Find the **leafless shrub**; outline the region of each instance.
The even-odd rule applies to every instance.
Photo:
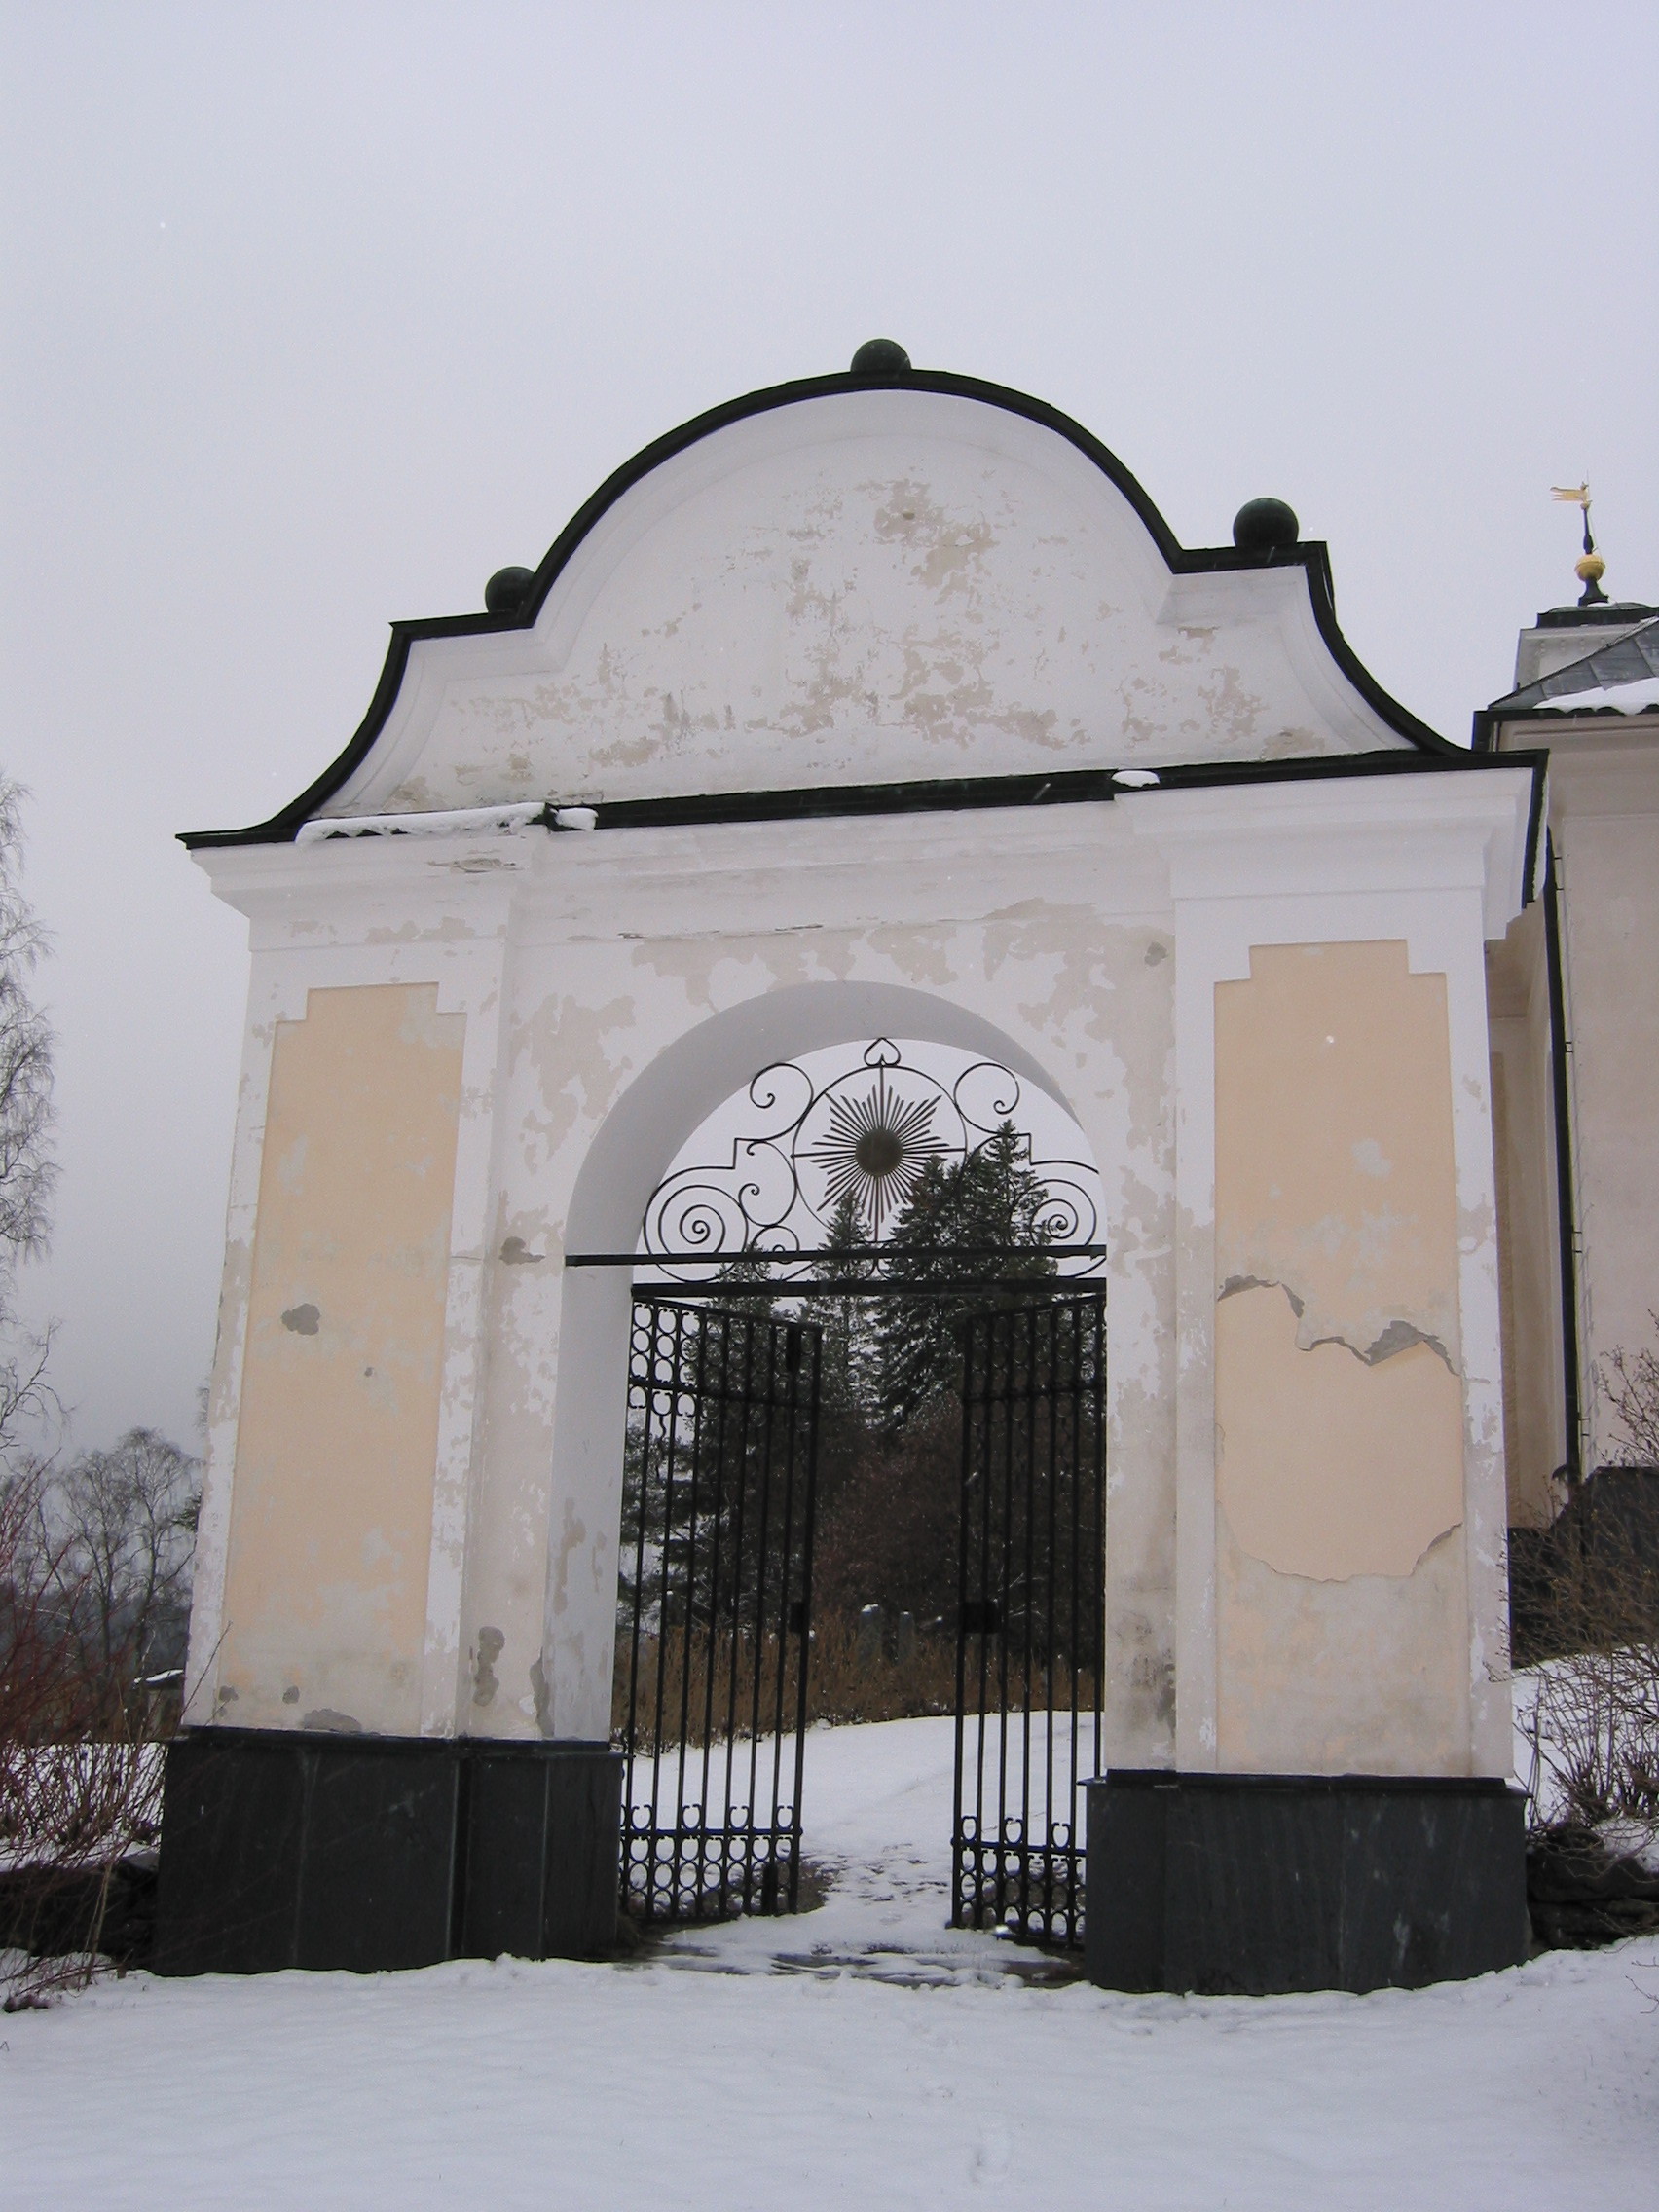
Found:
[[[1610,1406],[1615,1423],[1622,1431],[1620,1465],[1659,1469],[1659,1354],[1651,1347],[1642,1347],[1632,1355],[1620,1346],[1604,1357],[1597,1380],[1599,1390]],[[1659,1338],[1659,1313],[1649,1309],[1649,1321]]]
[[[1533,1725],[1545,1786],[1539,1817],[1546,1825],[1566,1821],[1588,1826],[1613,1819],[1651,1824],[1659,1836],[1659,1474],[1611,1468],[1599,1471],[1553,1528],[1550,1544],[1534,1567],[1532,1598],[1544,1653],[1537,1668]]]
[[[60,1471],[50,1470],[39,1492],[43,1555],[52,1561],[46,1583],[59,1631],[71,1643],[83,1681],[104,1683],[112,1712],[119,1706],[136,1727],[166,1702],[155,1694],[182,1669],[201,1483],[199,1461],[151,1428],[128,1431],[112,1449],[84,1452]]]
[[[1542,1825],[1593,1828],[1613,1821],[1631,1824],[1659,1841],[1659,1574],[1633,1534],[1613,1524],[1597,1529],[1594,1546],[1567,1541],[1553,1568],[1547,1599],[1557,1654],[1539,1665],[1532,1720],[1544,1786],[1538,1817]]]
[[[129,1582],[101,1570],[129,1552],[114,1542],[93,1555],[83,1523],[55,1504],[52,1471],[24,1460],[0,1477],[0,1938],[6,2009],[38,2003],[55,1991],[82,1985],[99,1968],[139,1941],[150,1872],[139,1858],[159,1834],[162,1763],[156,1702],[140,1671],[153,1644],[148,1617],[122,1600]],[[153,1592],[154,1578],[143,1572],[135,1585],[141,1595]]]
[[[1647,1349],[1610,1354],[1598,1379],[1622,1435],[1625,1462],[1599,1468],[1576,1492],[1550,1530],[1531,1545],[1517,1594],[1533,1674],[1532,1882],[1534,1918],[1553,1941],[1598,1941],[1653,1925],[1659,1901],[1659,1358]]]
[[[124,1747],[92,1746],[83,1740],[95,1716],[88,1703],[85,1683],[53,1616],[50,1576],[57,1562],[41,1554],[41,1475],[28,1465],[0,1479],[0,1937],[5,1943],[5,2009],[39,2001],[48,1990],[83,1978],[102,1932],[111,1875],[95,1876],[73,1948],[83,1957],[66,1962],[56,1937],[64,1904],[96,1856],[109,1862],[111,1834],[130,1827],[126,1816],[137,1777]]]

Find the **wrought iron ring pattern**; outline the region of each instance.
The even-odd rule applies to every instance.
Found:
[[[931,1161],[955,1166],[987,1144],[1018,1112],[1022,1087],[1013,1071],[988,1059],[976,1060],[949,1081],[905,1060],[899,1045],[884,1036],[866,1046],[859,1060],[818,1085],[797,1061],[778,1061],[757,1072],[746,1088],[756,1124],[732,1140],[729,1160],[678,1167],[656,1187],[645,1209],[642,1259],[674,1253],[675,1262],[658,1261],[670,1280],[708,1283],[734,1260],[750,1255],[783,1263],[822,1242],[850,1197],[866,1244],[878,1255]],[[1020,1130],[1025,1160],[1044,1186],[1039,1225],[1043,1242],[1088,1244],[1096,1236],[1099,1218],[1099,1176],[1091,1162],[1078,1159],[1033,1157],[1030,1133]],[[1062,1272],[1090,1273],[1100,1263],[1088,1257],[1062,1265]]]

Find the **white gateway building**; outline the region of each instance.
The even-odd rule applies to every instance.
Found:
[[[1525,1954],[1522,1817],[1511,1770],[1505,1530],[1547,1512],[1604,1333],[1634,1330],[1641,1269],[1597,1255],[1597,1224],[1623,1209],[1645,1117],[1560,1168],[1563,1112],[1543,887],[1591,885],[1627,947],[1652,942],[1654,870],[1631,880],[1655,722],[1516,694],[1473,751],[1434,735],[1380,690],[1337,630],[1327,556],[1272,499],[1243,509],[1230,547],[1184,550],[1122,462],[1051,407],[971,378],[916,370],[884,340],[840,373],[748,395],[665,435],[596,492],[538,566],[492,578],[488,612],[399,626],[368,718],[330,769],[268,824],[187,838],[217,894],[249,917],[253,956],[191,1648],[188,1727],[169,1753],[160,1942],[173,1972],[604,1951],[617,1918],[789,1906],[811,1803],[799,1757],[814,1632],[813,1492],[826,1295],[900,1298],[962,1327],[958,1599],[930,1629],[957,1649],[956,1917],[1086,1947],[1095,1977],[1124,1987],[1361,1987],[1480,1972]],[[907,1247],[915,1191],[973,1174],[999,1143],[1039,1190],[1040,1243]],[[1650,961],[1599,987],[1572,965],[1602,922],[1569,934],[1579,1123],[1634,1109],[1601,1100],[1584,1048],[1604,988],[1655,1028]],[[1591,1234],[1564,1301],[1563,1174]],[[1574,758],[1549,811],[1545,746]]]

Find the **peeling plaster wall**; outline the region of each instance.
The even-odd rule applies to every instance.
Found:
[[[507,1653],[535,1654],[538,1673],[497,1662],[504,1689],[468,1725],[591,1737],[608,1727],[621,1451],[625,1279],[560,1272],[566,1224],[575,1206],[591,1245],[631,1247],[647,1195],[693,1125],[775,1054],[883,1032],[957,1041],[964,1018],[981,1023],[973,1041],[1041,1079],[1075,1112],[1104,1173],[1111,1264],[1110,1712],[1123,1757],[1168,1757],[1172,1731],[1172,1498],[1169,1487],[1169,944],[1157,921],[1107,918],[1095,875],[1122,846],[1106,808],[1084,824],[997,819],[989,865],[967,866],[975,832],[958,825],[890,824],[713,832],[655,842],[661,872],[640,843],[629,885],[628,936],[571,929],[571,916],[526,903],[500,1111],[507,1130],[491,1282],[491,1363],[483,1424],[487,1475],[473,1532],[467,1613],[505,1629]],[[623,1100],[656,1134],[608,1163],[593,1143]],[[1126,855],[1111,903],[1158,907],[1158,884]],[[547,1530],[545,1639],[532,1570],[525,1524],[540,1514]],[[754,1022],[732,1032],[719,1024],[748,1009]]]
[[[1370,1362],[1331,1336],[1305,1346],[1291,1295],[1273,1285],[1224,1297],[1217,1313],[1218,1502],[1242,1549],[1281,1573],[1333,1583],[1370,1572],[1407,1578],[1432,1543],[1462,1521],[1461,1392],[1443,1356],[1419,1340]]]
[[[1461,1642],[1467,1725],[1455,1773],[1507,1774],[1511,1762],[1499,1297],[1484,942],[1499,938],[1522,905],[1532,776],[1526,770],[1476,776],[1407,776],[1132,794],[1116,802],[1148,848],[1162,854],[1168,872],[1176,940],[1174,1098],[1176,1132],[1176,1748],[1182,1769],[1209,1772],[1229,1762],[1221,1737],[1223,1682],[1233,1652],[1223,1618],[1224,1528],[1218,1513],[1217,1324],[1219,1292],[1284,1282],[1289,1269],[1325,1257],[1332,1272],[1316,1285],[1334,1333],[1377,1354],[1411,1340],[1389,1333],[1394,1291],[1370,1280],[1368,1255],[1339,1217],[1334,1238],[1313,1235],[1344,1176],[1374,1188],[1389,1181],[1384,1131],[1356,1115],[1335,1160],[1314,1149],[1314,1179],[1326,1189],[1301,1219],[1287,1218],[1285,1250],[1218,1219],[1224,1092],[1217,1080],[1219,985],[1250,984],[1263,949],[1392,945],[1390,973],[1439,978],[1445,997],[1454,1199],[1455,1336],[1442,1340],[1460,1381],[1466,1633]],[[1291,1053],[1261,1074],[1273,1114],[1301,1129],[1309,1067]],[[1288,1680],[1278,1766],[1315,1755],[1320,1738],[1316,1714]],[[1414,1263],[1394,1287],[1435,1293],[1436,1274]],[[1303,1028],[1308,1051],[1346,1034],[1338,1019]],[[1255,1191],[1295,1185],[1251,1169]],[[1349,1036],[1369,1006],[1350,1000],[1346,1009]],[[1391,1263],[1412,1258],[1409,1241],[1391,1252]],[[1259,1110],[1245,1124],[1267,1128]]]
[[[250,1279],[214,1716],[240,1725],[334,1727],[414,1734],[419,1725],[464,1017],[437,1013],[435,985],[312,990],[305,1020],[279,1022],[274,1042]]]
[[[1458,1225],[1445,977],[1411,974],[1404,942],[1257,946],[1248,980],[1216,985],[1216,1333],[1218,1735],[1221,1764],[1235,1771],[1465,1772],[1469,1729]]]
[[[428,1605],[424,1728],[500,1736],[603,1737],[608,1724],[628,1287],[626,1272],[563,1272],[568,1222],[587,1248],[631,1246],[646,1195],[690,1128],[771,1056],[890,1031],[997,1053],[1072,1109],[1102,1170],[1110,1276],[1108,1718],[1113,1757],[1141,1764],[1172,1757],[1173,1665],[1171,943],[1163,874],[1110,806],[571,838],[532,832],[491,843],[488,871],[469,840],[314,846],[215,859],[220,883],[254,916],[257,971],[288,999],[312,978],[430,974],[467,1014],[467,1052],[456,1221],[477,1200],[478,1234],[456,1227],[445,1355],[445,1414],[463,1473],[463,1507],[433,1538],[433,1571],[465,1562],[453,1601]],[[233,1223],[252,1213],[263,1091],[255,1026]],[[240,1278],[234,1227],[215,1405],[235,1408]],[[197,1609],[193,1671],[208,1682],[217,1620],[210,1536]],[[234,1425],[209,1461],[210,1522],[233,1490]],[[477,1258],[477,1311],[460,1296]],[[498,1048],[483,1043],[498,1004]]]
[[[1217,1700],[1224,1769],[1244,1772],[1457,1774],[1468,1771],[1465,1545],[1460,1528],[1431,1545],[1404,1586],[1397,1578],[1367,1573],[1333,1582],[1277,1572],[1236,1542],[1224,1509],[1218,1513],[1218,1579],[1227,1646]]]
[[[1529,785],[1504,772],[1126,791],[1117,802],[550,834],[532,827],[202,851],[217,891],[252,919],[254,962],[192,1634],[190,1693],[224,1716],[509,1737],[604,1738],[609,1725],[629,1276],[563,1268],[571,1249],[631,1249],[646,1198],[684,1136],[768,1059],[881,1034],[972,1044],[1047,1088],[1075,1115],[1102,1174],[1109,1291],[1106,1756],[1115,1764],[1448,1764],[1457,1731],[1452,1669],[1483,1773],[1507,1754],[1496,1271],[1482,945],[1516,910]],[[1300,565],[1173,575],[1125,495],[1076,446],[1033,421],[959,396],[870,387],[750,415],[647,472],[587,533],[530,629],[415,639],[395,703],[367,756],[327,804],[335,815],[1398,750],[1404,743],[1331,657]],[[1409,1478],[1386,1515],[1361,1457],[1309,1508],[1314,1470],[1274,1465],[1239,1396],[1242,1369],[1272,1410],[1413,1447]],[[421,1005],[431,1035],[414,1060],[292,1046],[324,1002]],[[390,1314],[407,1370],[384,1434],[357,1405],[383,1360],[335,1335],[341,1310]],[[1379,1027],[1328,1097],[1341,1138],[1314,1144],[1319,1038],[1380,992]],[[290,1201],[278,1180],[296,1064],[331,1196]],[[1216,983],[1275,1021],[1221,1036]],[[451,1171],[415,1175],[447,1113]],[[372,1060],[386,1113],[350,1092]],[[315,1692],[282,1674],[290,1648],[308,1659]],[[376,1131],[357,1166],[345,1131]]]
[[[327,1006],[416,999],[461,1046],[446,1290],[435,1245],[420,1329],[442,1372],[426,1464],[431,1500],[424,1631],[411,1637],[416,1576],[399,1631],[400,1703],[339,1695],[260,1710],[280,1724],[317,1714],[433,1734],[602,1738],[608,1724],[629,1286],[626,1271],[564,1271],[566,1250],[629,1248],[646,1197],[687,1133],[769,1059],[887,1032],[1000,1056],[1073,1112],[1102,1173],[1109,1290],[1106,1757],[1120,1765],[1215,1762],[1216,1721],[1247,1760],[1387,1764],[1367,1714],[1392,1713],[1430,1771],[1444,1771],[1445,1671],[1460,1664],[1483,1773],[1509,1741],[1501,1660],[1502,1475],[1481,916],[1506,917],[1505,855],[1525,835],[1525,781],[1395,777],[1357,786],[1146,793],[1111,804],[567,835],[517,833],[228,850],[209,857],[216,887],[253,921],[254,970],[192,1636],[191,1687],[200,1708],[243,1685],[244,1566],[257,1558],[313,1592],[307,1544],[329,1535],[342,1486],[316,1485],[293,1509],[278,1550],[241,1535],[260,1499],[259,1421],[281,1432],[263,1362],[275,1318],[287,1356],[318,1348],[336,1291],[266,1282],[263,1239],[292,1036]],[[1255,1207],[1213,1230],[1217,979],[1267,998],[1295,976],[1339,978],[1343,1012],[1379,1000],[1390,1065],[1440,1082],[1422,1056],[1424,997],[1451,986],[1458,1291],[1446,1296],[1444,1224],[1428,1206],[1396,1238],[1331,1233],[1445,1165],[1420,1126],[1369,1114],[1322,1156],[1301,1131],[1293,1163],[1313,1173],[1301,1210],[1273,1215],[1269,1154],[1240,1155],[1234,1180]],[[1462,1354],[1463,1518],[1402,1578],[1348,1511],[1341,1560],[1279,1552],[1227,1467],[1217,1507],[1217,1313],[1222,1394],[1238,1326],[1267,1323],[1263,1360],[1409,1403],[1396,1426],[1433,1427],[1441,1355],[1397,1323]],[[1363,1641],[1370,1671],[1249,1684],[1274,1617],[1300,1652]],[[1247,1119],[1270,1133],[1319,1077],[1285,1045],[1259,1051],[1251,1019],[1241,1047],[1251,1082],[1278,1087]],[[315,1643],[350,1667],[380,1603],[371,1559],[363,1590]],[[1307,1053],[1332,1033],[1323,999],[1289,992]],[[1309,1311],[1374,1355],[1296,1343]],[[1269,956],[1347,923],[1360,945]],[[1378,917],[1398,915],[1414,940],[1409,972]],[[1451,1625],[1459,1571],[1469,1594],[1462,1640]],[[1394,1111],[1386,1082],[1365,1075],[1368,1105]],[[1217,1249],[1236,1286],[1217,1309]],[[352,1241],[372,1255],[378,1203]],[[1423,1525],[1441,1513],[1429,1460]],[[1226,1591],[1217,1698],[1217,1582]],[[1254,1700],[1247,1741],[1235,1688]],[[424,1093],[396,1079],[400,1112]]]
[[[599,521],[560,576],[532,632],[415,642],[397,704],[372,755],[324,808],[330,814],[422,811],[560,797],[610,799],[866,781],[1399,749],[1401,739],[1335,670],[1313,621],[1306,573],[1296,566],[1172,577],[1135,510],[1107,475],[1058,433],[988,404],[930,392],[873,390],[822,397],[743,420],[652,469]]]

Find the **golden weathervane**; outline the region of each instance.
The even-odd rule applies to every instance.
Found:
[[[1606,565],[1596,549],[1590,527],[1591,493],[1587,481],[1575,487],[1552,487],[1552,495],[1556,499],[1580,506],[1583,518],[1583,549],[1581,557],[1574,565],[1574,572],[1585,587],[1578,603],[1581,607],[1606,604],[1606,596],[1600,588]]]

